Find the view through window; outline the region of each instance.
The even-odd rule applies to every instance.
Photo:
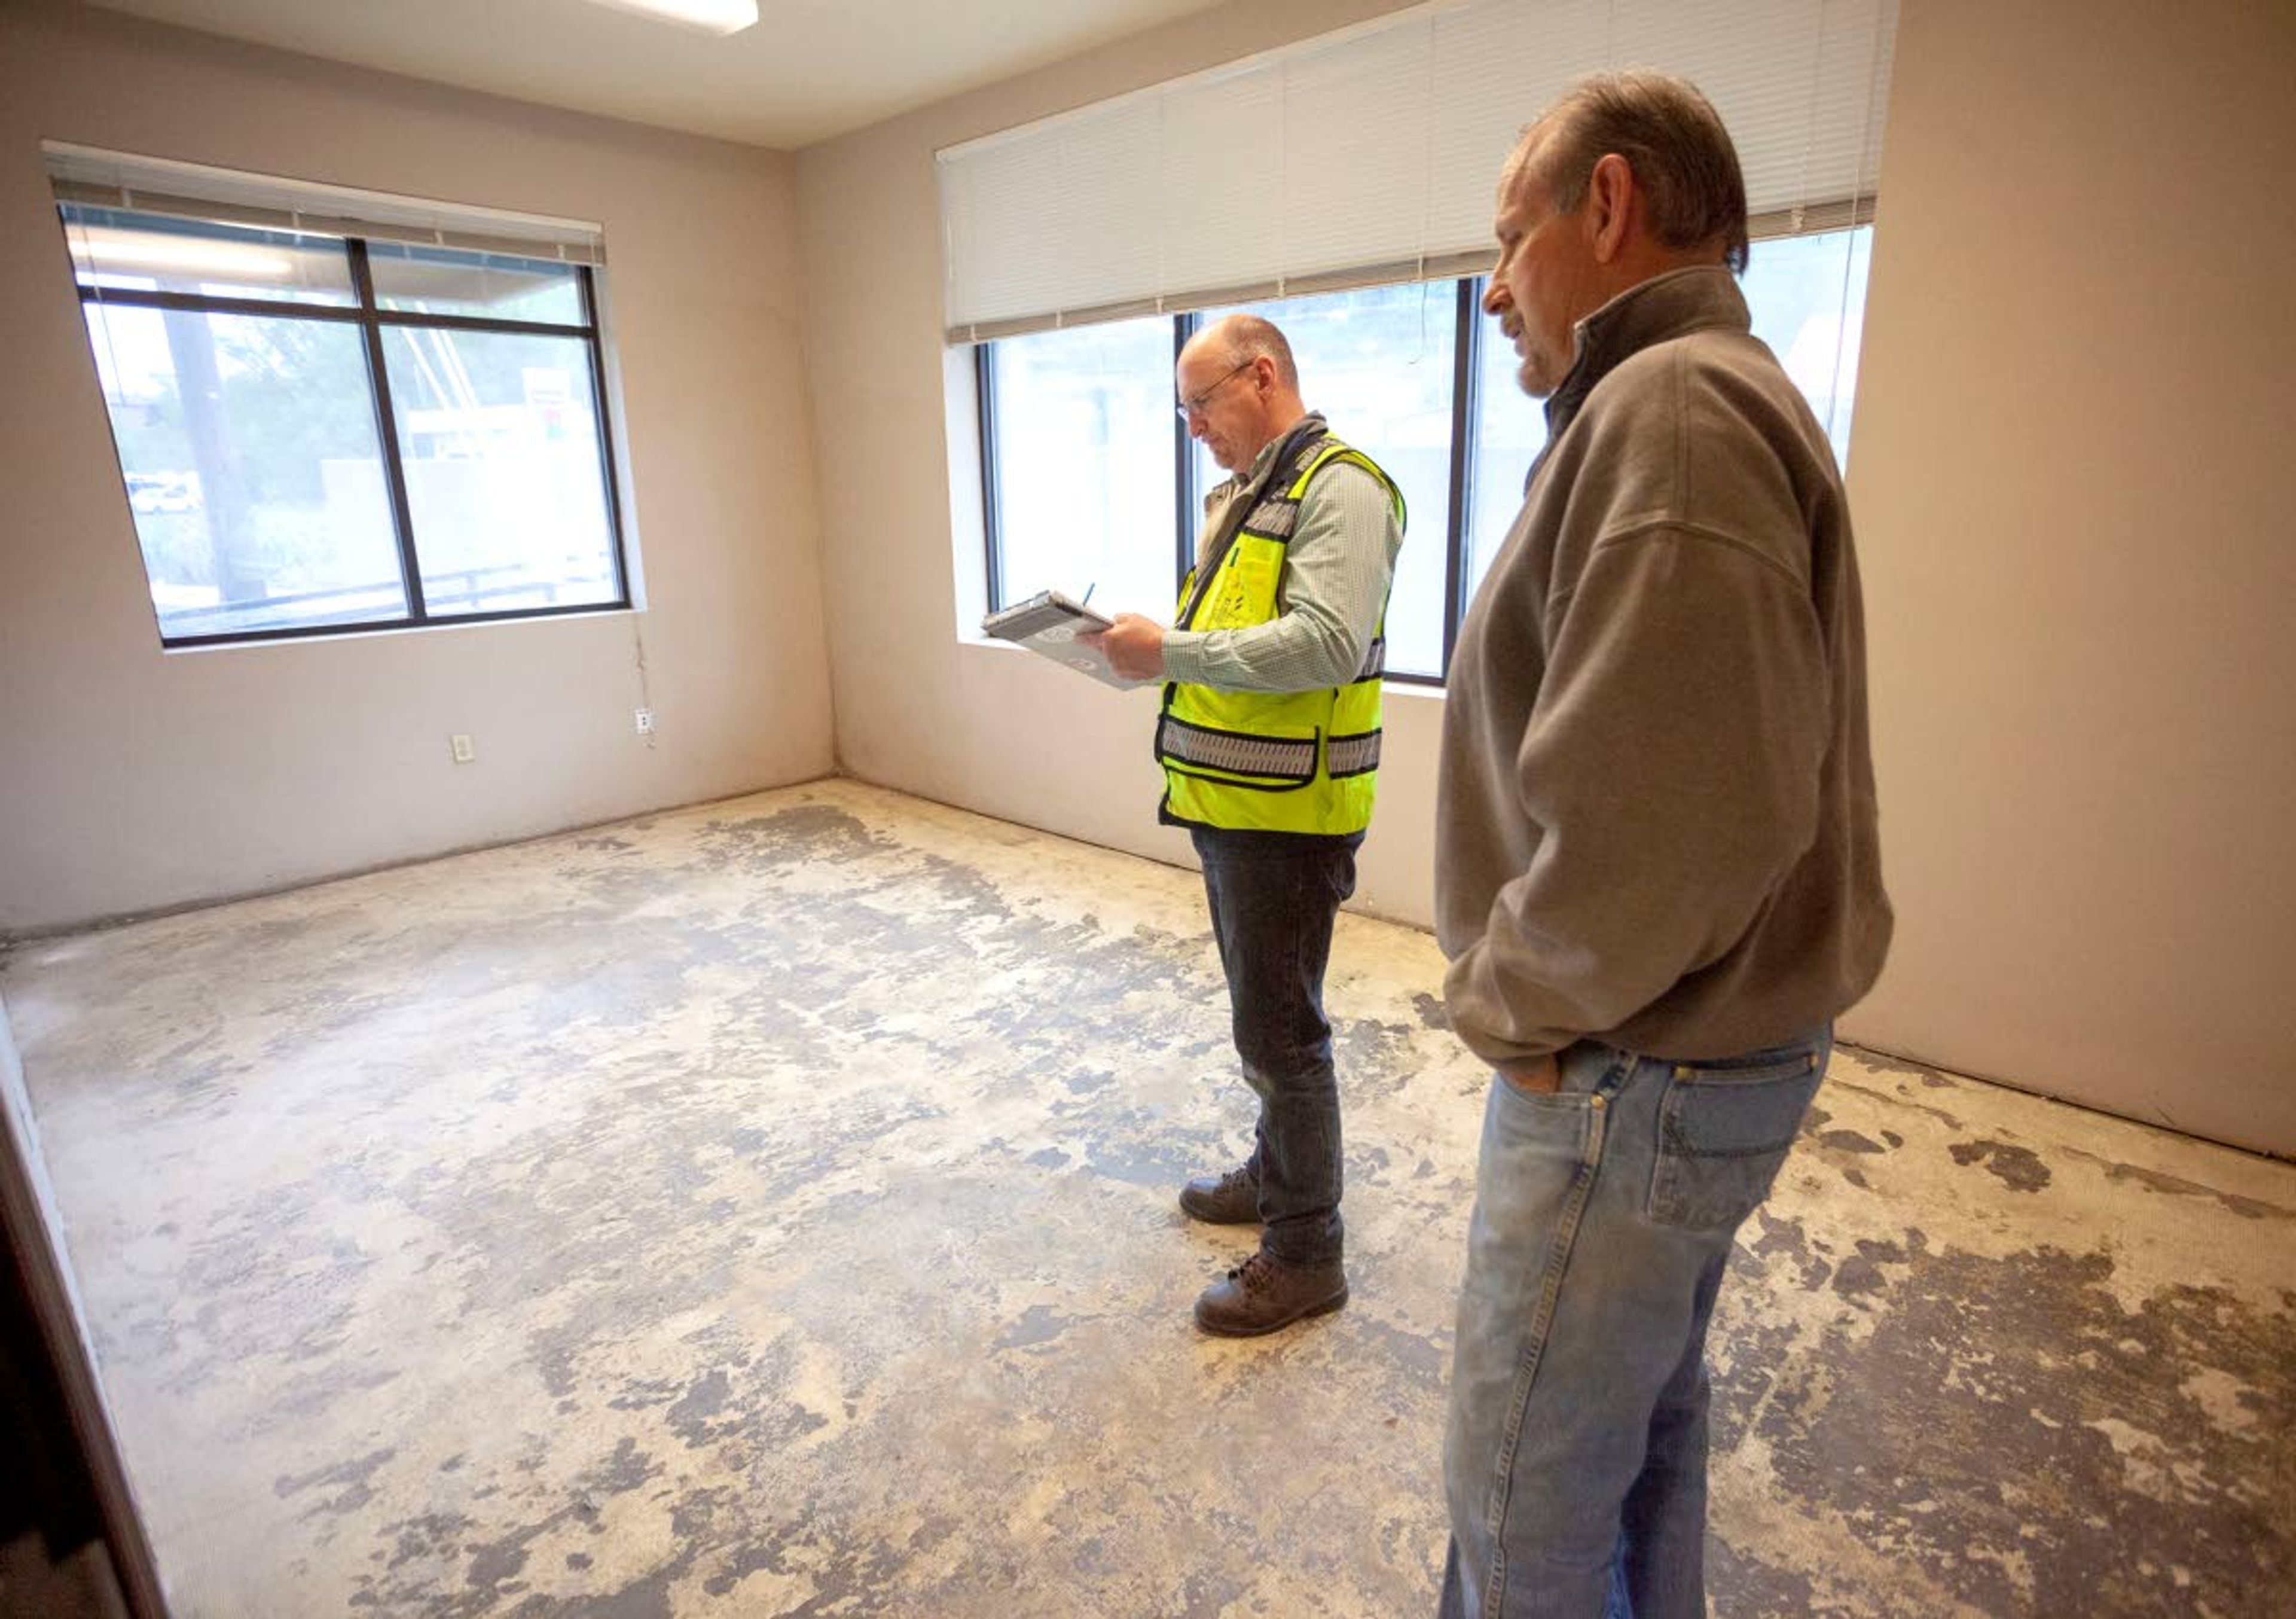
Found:
[[[1513,353],[1479,308],[1484,283],[1477,280],[1406,284],[1239,306],[1277,324],[1294,348],[1307,405],[1325,414],[1334,432],[1379,462],[1405,492],[1410,517],[1387,615],[1389,678],[1438,682],[1445,672],[1458,617],[1504,540],[1546,435],[1544,404],[1521,392]],[[1223,475],[1196,444],[1181,459],[1172,415],[1174,357],[1187,334],[1231,308],[1004,338],[982,346],[984,482],[989,487],[991,610],[1044,588],[1095,589],[1094,604],[1168,619],[1195,528],[1192,506]],[[1754,327],[1805,395],[1845,466],[1872,227],[1757,240],[1742,284]]]
[[[148,215],[65,203],[60,207],[162,639],[170,645],[593,609],[627,604],[611,478],[590,270],[550,260]]]

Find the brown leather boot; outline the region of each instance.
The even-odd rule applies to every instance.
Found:
[[[1188,1181],[1178,1196],[1179,1206],[1189,1217],[1201,1222],[1218,1224],[1257,1223],[1259,1220],[1259,1182],[1247,1167],[1242,1165],[1218,1177],[1198,1177]]]
[[[1259,1251],[1202,1293],[1194,1307],[1194,1318],[1201,1330],[1222,1336],[1250,1336],[1270,1333],[1302,1319],[1335,1311],[1347,1303],[1348,1286],[1342,1264],[1336,1261],[1323,1265],[1305,1267],[1288,1264]]]

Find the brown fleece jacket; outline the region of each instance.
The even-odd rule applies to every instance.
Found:
[[[1496,1065],[1523,1061],[1589,1037],[1646,1055],[1687,1059],[1739,1056],[1818,1027],[1860,999],[1880,973],[1893,921],[1881,878],[1867,719],[1860,592],[1846,498],[1829,445],[1806,402],[1750,326],[1745,301],[1719,266],[1674,271],[1629,290],[1580,323],[1577,362],[1548,405],[1549,444],[1532,470],[1523,507],[1462,627],[1448,684],[1438,814],[1437,915],[1452,1023],[1469,1046]]]

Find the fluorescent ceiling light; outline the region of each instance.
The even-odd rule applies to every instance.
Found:
[[[258,245],[142,234],[97,227],[70,232],[73,254],[81,267],[92,273],[135,268],[226,276],[240,280],[275,281],[291,279],[296,267],[291,257]]]
[[[720,37],[728,36],[756,25],[759,19],[756,0],[592,0],[595,3]]]

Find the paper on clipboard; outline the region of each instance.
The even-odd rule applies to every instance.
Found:
[[[985,634],[1013,643],[1116,689],[1131,689],[1154,682],[1129,678],[1116,672],[1103,653],[1080,644],[1077,637],[1111,629],[1112,621],[1059,591],[1046,590],[985,618],[981,626]]]

